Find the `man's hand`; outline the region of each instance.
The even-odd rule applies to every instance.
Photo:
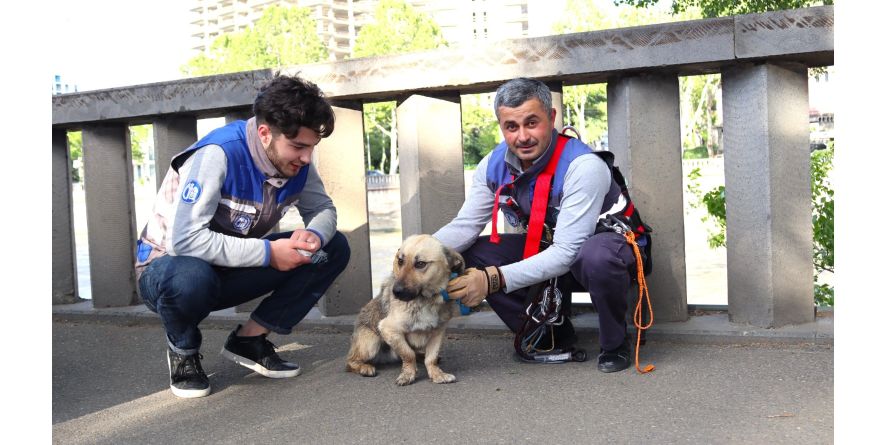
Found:
[[[303,229],[295,229],[290,238],[293,242],[294,248],[304,250],[311,254],[315,253],[321,247],[321,240],[314,232]]]
[[[497,292],[501,287],[502,283],[500,274],[497,267],[492,266],[482,269],[470,268],[466,270],[464,275],[457,277],[449,282],[447,289],[451,299],[461,299],[462,303],[469,307],[475,307],[486,298],[488,294]]]
[[[294,231],[291,237],[278,239],[270,242],[271,249],[270,260],[270,266],[281,271],[288,271],[305,264],[311,263],[311,254],[317,251],[320,247],[320,238],[314,233],[303,229],[299,229]],[[307,252],[308,256],[298,251],[298,249]]]

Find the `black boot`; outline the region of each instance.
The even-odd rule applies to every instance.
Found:
[[[608,373],[621,371],[627,368],[631,365],[631,346],[626,338],[623,343],[616,349],[610,351],[606,351],[602,349],[598,357],[598,370],[602,372]]]

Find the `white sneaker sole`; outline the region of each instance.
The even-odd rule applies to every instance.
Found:
[[[271,378],[288,378],[297,376],[301,373],[301,368],[287,371],[276,371],[270,370],[253,361],[233,353],[224,348],[220,351],[222,356],[238,364],[254,371],[264,376]]]
[[[178,397],[183,398],[197,398],[204,397],[210,394],[211,390],[211,386],[207,386],[207,388],[203,389],[182,389],[174,387],[170,383],[170,388],[173,394]],[[171,373],[171,364],[169,358],[167,354],[167,361],[168,367]]]
[[[182,398],[197,398],[204,397],[210,394],[211,390],[211,387],[201,390],[194,390],[180,389],[170,385],[170,389],[175,396]]]

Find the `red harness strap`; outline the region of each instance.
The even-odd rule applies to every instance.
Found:
[[[537,254],[540,248],[540,244],[551,186],[551,182],[562,152],[569,139],[559,134],[554,153],[543,170],[536,179],[531,209],[523,258],[527,258]],[[493,210],[490,242],[498,244],[500,239],[497,229],[497,216],[499,208],[500,191],[509,184],[503,184],[496,190]]]
[[[527,233],[526,242],[524,248],[523,259],[528,258],[538,253],[539,249],[550,192],[552,179],[563,150],[568,141],[567,137],[558,135],[557,145],[552,157],[548,162],[545,168],[539,175],[536,180]]]

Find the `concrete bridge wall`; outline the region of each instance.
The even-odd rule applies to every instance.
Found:
[[[493,91],[500,84],[518,75],[539,78],[560,92],[565,84],[607,83],[611,150],[615,153],[646,221],[655,228],[655,272],[649,279],[657,321],[685,320],[687,316],[679,128],[678,76],[723,73],[725,171],[727,191],[729,310],[731,320],[767,327],[813,320],[811,229],[808,144],[805,128],[808,110],[806,68],[834,64],[834,9],[822,7],[525,39],[393,56],[289,67],[281,71],[300,75],[318,84],[334,102],[339,120],[334,137],[322,141],[317,161],[325,182],[340,210],[340,227],[357,253],[344,275],[320,304],[325,315],[353,314],[371,295],[368,247],[368,223],[363,155],[362,103],[396,99],[400,135],[403,233],[431,232],[454,215],[463,199],[459,174],[462,159],[459,95]],[[259,87],[274,74],[270,69],[55,96],[53,105],[53,304],[76,302],[76,277],[72,234],[70,165],[65,131],[82,130],[87,181],[86,195],[94,307],[136,305],[132,247],[134,228],[127,125],[150,123],[154,126],[157,174],[163,176],[170,157],[195,139],[197,118],[224,116],[230,119],[245,117]]]

